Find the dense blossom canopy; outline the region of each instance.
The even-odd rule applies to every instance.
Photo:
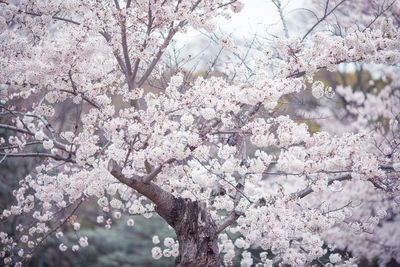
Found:
[[[159,92],[148,91],[149,81],[165,79],[166,70],[171,68],[163,57],[178,32],[186,32],[189,27],[212,33],[217,26],[214,19],[222,16],[228,18],[243,7],[239,1],[217,0],[148,0],[60,1],[0,0],[0,116],[5,118],[0,127],[13,133],[9,138],[0,140],[0,162],[12,157],[40,157],[45,159],[31,174],[20,179],[13,205],[0,212],[0,218],[5,224],[11,216],[23,215],[27,219],[16,227],[17,235],[0,232],[2,265],[22,266],[49,235],[54,235],[60,239],[59,249],[76,251],[91,244],[87,237],[80,235],[79,218],[70,220],[83,201],[96,198],[99,212],[97,222],[108,228],[124,214],[151,216],[154,211],[166,219],[171,209],[171,199],[180,197],[201,203],[214,220],[219,237],[218,246],[225,265],[232,265],[234,256],[240,253],[242,266],[268,266],[279,263],[300,266],[323,261],[328,265],[353,265],[363,258],[385,264],[393,258],[400,263],[400,137],[400,84],[398,80],[400,59],[399,6],[396,0],[313,0],[309,12],[302,22],[304,29],[296,34],[289,32],[286,19],[282,16],[283,34],[251,51],[253,59],[246,63],[238,56],[240,49],[228,38],[219,40],[226,57],[224,75],[190,78],[183,69],[176,70]],[[308,93],[318,101],[341,99],[344,104],[340,108],[327,104],[318,110],[300,108],[312,118],[326,112],[331,119],[318,121],[319,129],[315,132],[291,116],[277,111],[286,96]],[[345,84],[328,86],[314,75],[321,70],[336,71],[346,63],[366,64],[379,78],[371,79],[368,91],[357,90]],[[180,255],[180,244],[171,237],[161,242],[154,236],[152,254],[155,259]],[[81,109],[75,114],[77,123],[59,128],[56,119],[64,104],[72,102]],[[78,237],[72,248],[65,245],[60,227],[67,223],[77,232]],[[273,0],[278,12],[282,13],[282,2]],[[263,251],[255,256],[250,253],[252,247]],[[351,253],[351,257],[338,254],[339,250]],[[135,226],[131,218],[126,224]]]

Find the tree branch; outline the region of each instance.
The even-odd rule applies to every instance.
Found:
[[[323,21],[334,11],[343,3],[347,0],[342,0],[333,8],[328,12],[327,13],[327,9],[329,1],[328,1],[325,9],[324,16],[315,23],[307,32],[302,38],[302,41],[304,41],[307,36]]]
[[[329,177],[328,184],[329,185],[331,185],[334,181],[338,181],[351,180],[352,177],[351,174],[345,174],[330,178]],[[310,187],[307,188],[298,192],[292,194],[292,196],[294,196],[299,198],[303,198],[313,192],[312,188]]]
[[[4,150],[9,149],[18,148],[21,146],[17,145],[3,146],[0,145],[0,150]],[[31,141],[33,142],[29,142],[25,143],[22,145],[23,147],[31,145],[41,144],[44,142],[42,141]]]
[[[171,29],[169,31],[167,36],[157,53],[155,57],[143,75],[141,79],[137,82],[136,86],[139,87],[143,85],[143,84],[148,78],[151,73],[163,54],[165,49],[166,49],[170,42],[173,37],[178,30],[180,28],[187,24],[187,20],[183,20],[179,22],[179,23],[174,29],[172,21],[170,25]],[[191,11],[194,11],[198,6],[202,0],[198,0],[191,8]]]
[[[127,78],[128,82],[130,81],[132,74],[131,61],[130,63],[129,51],[127,41],[126,22],[126,18],[124,18],[123,21],[119,22],[121,23],[121,37],[123,53],[127,73]]]
[[[146,35],[149,36],[150,36],[154,19],[152,13],[152,11],[150,7],[150,3],[149,1],[148,15],[148,19]],[[135,80],[138,72],[139,66],[141,59],[139,58],[137,58],[134,65],[134,69],[130,80],[129,83],[134,83]],[[146,39],[145,39],[140,50],[140,52],[143,52],[145,48],[146,50],[147,44],[147,43]]]
[[[134,176],[130,178],[125,177],[122,173],[122,167],[117,164],[117,162],[111,159],[108,164],[108,171],[116,178],[122,183],[126,185],[135,190],[141,194],[145,196],[155,204],[156,204],[156,212],[162,217],[170,224],[172,220],[175,201],[175,197],[170,193],[164,190],[157,185],[153,183],[145,183],[141,181],[139,176]]]
[[[186,23],[185,21],[181,21],[176,28],[171,28],[166,38],[157,53],[153,60],[150,64],[140,80],[137,83],[137,87],[139,87],[143,85],[143,84],[148,78],[158,62],[163,54],[165,49],[166,49],[170,42],[173,37],[177,31],[178,28],[182,26]]]
[[[52,19],[58,20],[70,23],[77,25],[78,25],[82,24],[78,22],[71,19],[64,18],[60,17],[55,14],[55,15],[52,16]],[[37,13],[26,11],[19,9],[18,8],[18,12],[20,12],[24,13],[28,15],[35,16],[39,16],[39,17],[43,15],[44,14],[38,13]],[[0,3],[4,3],[4,4],[8,5],[10,4],[4,1],[0,1]]]
[[[146,176],[142,178],[143,183],[148,184],[150,182],[161,172],[164,165],[167,164],[173,163],[176,160],[174,159],[169,159],[163,164],[159,166]]]
[[[276,7],[279,13],[280,18],[282,22],[285,35],[286,38],[289,38],[289,34],[286,21],[284,18],[282,7],[280,0],[272,0],[272,2]]]
[[[0,124],[0,128],[6,129],[9,130],[18,132],[30,135],[35,135],[30,131],[22,129],[12,126],[4,124]]]
[[[50,235],[54,233],[59,229],[66,223],[68,222],[70,218],[74,215],[84,201],[85,200],[81,199],[76,206],[68,216],[62,220],[60,224],[55,228],[48,232],[37,244],[31,252],[32,255],[39,247]]]
[[[6,152],[1,159],[0,162],[0,164],[6,159],[8,154]]]
[[[334,181],[338,181],[351,180],[352,176],[351,172],[350,173],[344,174],[333,177],[328,179],[328,185],[331,185]],[[313,191],[310,186],[298,192],[291,194],[294,196],[299,197],[297,198],[302,198],[313,192]],[[387,165],[379,165],[379,168],[383,170],[385,170],[394,171],[394,170],[393,166]],[[368,180],[376,187],[380,189],[385,190],[384,188],[371,179]],[[345,171],[341,171],[339,172],[343,172]]]
[[[113,50],[114,57],[115,57],[123,73],[124,74],[126,75],[127,73],[126,66],[125,66],[123,61],[118,52],[119,51]],[[101,31],[100,34],[104,37],[107,42],[110,42],[111,38],[111,35],[108,33],[104,31]]]
[[[221,232],[234,222],[241,216],[245,213],[234,210],[233,210],[225,217],[219,222],[217,224],[217,233],[219,233]]]
[[[88,98],[81,92],[70,91],[63,89],[62,89],[59,91],[71,94],[77,96],[78,94],[81,95],[82,99],[83,99],[88,103],[94,107],[100,110],[101,108],[98,104]]]
[[[29,130],[22,129],[12,126],[4,124],[0,124],[0,128],[1,128],[22,133],[34,136],[35,134]],[[74,154],[74,153],[68,150],[67,146],[62,143],[50,138],[44,138],[44,140],[52,140],[55,146],[56,147],[68,153],[70,153]],[[21,112],[8,111],[13,113],[22,115],[27,116],[29,116],[37,118],[43,122],[46,126],[47,128],[47,125],[44,120],[40,117],[35,115],[29,114],[25,114]]]
[[[26,153],[14,153],[16,154],[10,153],[4,153],[0,152],[0,156],[15,157],[43,157],[52,158],[58,161],[63,161],[67,162],[76,163],[76,161],[70,158],[61,157],[60,155],[56,155],[48,153]]]

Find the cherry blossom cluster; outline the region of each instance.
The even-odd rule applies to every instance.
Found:
[[[13,192],[14,203],[0,213],[0,220],[6,222],[13,216],[25,215],[25,222],[18,225],[14,236],[0,232],[1,258],[6,266],[22,266],[51,234],[60,239],[59,249],[76,251],[89,245],[90,240],[79,233],[81,226],[75,211],[88,199],[96,199],[98,210],[97,223],[108,229],[125,214],[149,217],[160,209],[148,195],[138,193],[137,187],[157,189],[169,195],[203,203],[207,211],[219,226],[219,250],[226,266],[233,265],[236,256],[241,258],[241,266],[282,264],[297,266],[311,265],[329,254],[329,266],[353,266],[361,257],[385,264],[393,258],[400,262],[398,215],[400,207],[400,150],[399,145],[400,93],[396,73],[385,68],[386,85],[382,90],[371,80],[372,91],[367,93],[344,86],[331,87],[313,78],[321,68],[336,72],[338,64],[359,63],[397,65],[400,60],[400,41],[398,27],[391,17],[399,9],[397,4],[381,5],[383,14],[368,24],[368,19],[374,16],[370,9],[360,21],[366,26],[362,29],[347,28],[343,35],[331,35],[326,32],[313,32],[313,28],[303,36],[275,39],[272,47],[256,53],[251,78],[247,79],[244,72],[228,73],[226,77],[216,77],[187,79],[183,71],[172,76],[162,92],[150,92],[145,81],[159,78],[153,71],[156,64],[163,65],[162,56],[177,32],[184,32],[190,27],[212,31],[215,27],[212,18],[240,11],[242,5],[238,1],[210,0],[152,1],[21,1],[17,4],[0,0],[0,67],[1,102],[0,111],[6,120],[0,127],[13,133],[8,139],[0,138],[0,163],[10,157],[40,157],[46,159],[21,180]],[[312,133],[306,124],[277,111],[287,95],[307,93],[308,88],[316,101],[338,97],[344,100],[343,116],[330,125],[321,123],[319,132]],[[83,107],[76,124],[66,128],[53,126],[65,103]],[[178,240],[166,237],[161,247],[159,238],[154,236],[153,259],[180,255]],[[346,8],[354,6],[348,1],[314,1],[315,7],[325,11],[324,18],[334,11],[346,15]],[[65,224],[77,232],[78,240],[69,248],[65,243],[61,229]],[[110,173],[109,162],[114,162],[122,170],[119,175]],[[231,40],[222,39],[221,44],[229,48],[235,47]],[[255,258],[249,251],[257,247],[263,251]],[[349,250],[353,257],[342,256],[341,250]],[[17,106],[18,101],[30,104],[25,107]],[[135,220],[129,219],[126,224],[133,227]]]

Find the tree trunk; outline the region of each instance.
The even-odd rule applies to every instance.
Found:
[[[219,267],[221,264],[218,247],[218,236],[216,224],[209,213],[207,212],[205,203],[194,202],[188,199],[177,198],[175,199],[173,224],[179,243],[179,254],[175,261],[175,265],[180,267],[187,266],[197,266],[202,267],[211,266],[215,266]]]
[[[122,167],[117,164],[114,160],[110,160],[108,164],[108,171],[121,182],[134,189],[148,198],[156,205],[156,211],[176,232],[179,243],[179,254],[175,261],[176,266],[183,267],[189,266],[194,267],[198,266],[203,267],[213,266],[219,267],[221,264],[218,247],[218,233],[217,226],[206,208],[206,204],[174,196],[150,181],[145,182],[139,177],[127,178],[122,173]]]

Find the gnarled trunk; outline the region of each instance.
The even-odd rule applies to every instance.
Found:
[[[206,209],[205,203],[200,203],[186,199],[178,198],[175,199],[174,212],[175,217],[173,225],[179,242],[179,255],[175,261],[175,266],[197,266],[201,267],[212,266],[220,266],[221,262],[218,249],[218,237],[216,224]]]
[[[179,242],[179,254],[175,262],[176,266],[197,266],[201,267],[214,266],[221,266],[221,261],[219,256],[218,243],[218,231],[217,226],[210,214],[206,209],[206,204],[174,196],[150,181],[145,182],[139,177],[127,178],[122,173],[122,167],[117,164],[114,160],[109,160],[108,169],[113,176],[123,183],[134,189],[148,198],[156,204],[156,210],[159,215],[165,219],[168,224],[174,228]]]
[[[156,210],[159,215],[165,219],[168,224],[174,228],[179,242],[179,254],[175,261],[176,266],[187,266],[212,267],[221,265],[218,247],[218,232],[231,223],[229,218],[236,218],[236,213],[231,215],[226,222],[221,224],[222,228],[218,230],[217,226],[210,214],[206,209],[206,204],[174,196],[150,181],[145,182],[139,177],[127,178],[122,173],[122,167],[117,164],[114,160],[109,160],[108,169],[113,176],[123,183],[134,189],[148,198],[156,204]]]

